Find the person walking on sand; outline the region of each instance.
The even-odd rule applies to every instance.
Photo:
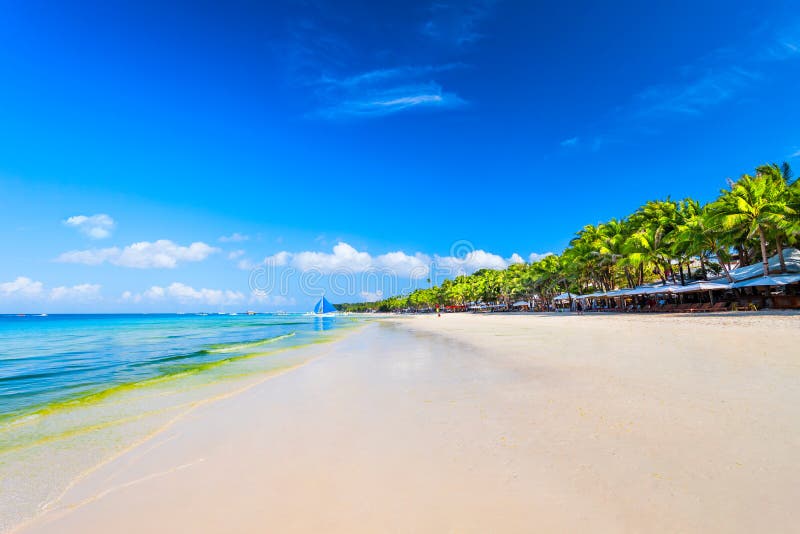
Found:
[[[578,315],[583,315],[583,307],[581,302],[579,301],[577,301],[576,306],[576,308]]]

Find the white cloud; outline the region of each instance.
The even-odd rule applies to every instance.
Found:
[[[292,256],[292,265],[302,271],[314,270],[318,270],[324,273],[329,273],[335,271],[345,271],[362,272],[368,269],[372,266],[372,258],[367,252],[360,252],[350,245],[342,241],[333,247],[333,253],[317,252],[303,252],[297,253]],[[275,256],[283,257],[288,259],[289,255],[282,255],[282,252]]]
[[[245,251],[241,249],[237,250],[235,250],[230,252],[228,255],[228,259],[233,260],[239,258],[245,254]]]
[[[383,298],[383,291],[378,290],[373,292],[369,291],[361,291],[360,296],[367,302],[374,302],[379,300]]]
[[[223,305],[233,305],[245,302],[245,295],[239,291],[203,288],[197,289],[181,282],[174,282],[166,287],[158,286],[152,286],[141,294],[134,294],[129,291],[124,292],[122,296],[123,300],[137,302],[144,300],[155,301],[173,300],[185,304],[203,304],[216,306]]]
[[[373,88],[363,93],[351,94],[345,99],[327,108],[321,110],[317,113],[325,118],[356,117],[360,118],[379,117],[413,109],[444,109],[460,107],[466,104],[465,100],[453,93],[445,92],[439,84],[432,82],[380,89]]]
[[[221,236],[218,240],[225,243],[230,242],[241,242],[249,240],[251,238],[247,235],[241,234],[236,232],[228,236]]]
[[[242,259],[237,262],[237,268],[241,270],[249,271],[255,268],[256,266],[257,265],[248,259]]]
[[[384,271],[394,273],[401,277],[421,279],[429,275],[431,265],[435,263],[438,269],[448,271],[454,274],[471,273],[482,268],[503,269],[514,263],[524,263],[523,258],[517,254],[507,258],[481,250],[472,250],[462,258],[447,256],[431,256],[418,252],[412,255],[401,251],[397,251],[375,256],[363,251],[359,251],[345,242],[339,242],[330,252],[310,251],[295,253],[283,251],[264,259],[267,264],[275,266],[290,266],[302,271],[317,270],[324,274],[339,272],[360,273],[370,271]]]
[[[264,261],[267,264],[273,266],[283,266],[287,265],[291,258],[291,253],[284,251],[275,254],[271,256],[266,257]]]
[[[153,300],[158,300],[164,298],[166,292],[164,288],[159,286],[154,286],[144,292],[144,297]]]
[[[0,283],[0,295],[6,297],[22,297],[26,298],[37,297],[42,295],[44,289],[43,282],[35,281],[27,277],[21,276],[10,282]]]
[[[52,301],[68,301],[77,302],[96,301],[101,299],[100,285],[87,283],[70,286],[60,286],[47,290],[42,282],[33,280],[27,277],[21,276],[10,282],[0,283],[0,297],[6,297],[10,299],[48,299]]]
[[[573,147],[577,145],[579,141],[579,137],[575,137],[569,138],[562,141],[561,141],[560,145],[563,147]]]
[[[395,251],[375,257],[375,262],[381,268],[396,273],[401,276],[405,276],[417,279],[426,277],[430,271],[431,259],[429,256],[418,252],[413,255],[409,255],[401,251]]]
[[[71,287],[61,286],[53,288],[50,292],[50,298],[53,300],[88,301],[99,300],[101,286],[97,284],[90,284],[86,283],[72,286]]]
[[[528,258],[529,262],[530,263],[534,263],[539,261],[545,258],[545,257],[553,255],[553,252],[546,252],[544,253],[531,253]]]
[[[479,249],[470,251],[463,257],[458,257],[448,256],[444,257],[436,256],[436,263],[439,269],[444,269],[450,271],[450,274],[456,275],[461,274],[470,274],[480,269],[488,268],[489,269],[501,270],[506,268],[511,264],[514,257],[507,259],[499,255],[487,252]]]
[[[412,109],[444,109],[458,107],[467,103],[455,93],[444,91],[440,84],[430,79],[436,74],[462,67],[461,63],[449,63],[441,65],[405,66],[372,70],[341,78],[324,75],[315,82],[318,86],[318,95],[324,100],[324,104],[314,115],[326,118],[355,117],[367,118],[384,116]]]
[[[153,242],[138,242],[122,248],[114,247],[102,249],[76,250],[63,253],[55,260],[64,263],[75,263],[89,265],[97,265],[107,262],[114,265],[125,267],[145,269],[150,268],[175,268],[180,262],[197,262],[205,260],[209,255],[220,250],[201,242],[195,242],[188,246],[181,246],[169,240],[160,240]]]
[[[97,214],[91,216],[79,215],[70,217],[64,221],[65,225],[76,228],[81,232],[93,239],[102,239],[110,236],[115,224],[114,220],[108,214]]]
[[[256,292],[252,292],[249,301],[252,304],[257,304],[279,306],[291,306],[296,304],[296,298],[280,295],[272,295]]]

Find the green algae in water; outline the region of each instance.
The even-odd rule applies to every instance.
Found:
[[[362,323],[349,320],[332,329],[317,329],[311,321],[312,328],[241,341],[226,340],[222,343],[205,343],[194,351],[218,355],[212,360],[193,359],[160,360],[153,375],[142,380],[89,388],[54,402],[30,406],[26,409],[7,413],[0,422],[0,532],[36,514],[43,504],[56,498],[75,477],[159,430],[166,424],[207,400],[226,395],[249,382],[261,380],[268,375],[301,365],[319,353],[314,346],[335,340],[343,333]],[[220,348],[233,350],[215,353],[209,351]],[[231,349],[238,344],[239,350]]]

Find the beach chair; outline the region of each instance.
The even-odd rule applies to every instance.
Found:
[[[730,311],[729,303],[727,302],[717,302],[711,307],[709,311],[714,312],[721,312]]]
[[[692,308],[691,311],[692,313],[705,312],[710,311],[710,310],[713,305],[710,303],[704,303]]]

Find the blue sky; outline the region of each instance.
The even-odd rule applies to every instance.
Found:
[[[800,159],[800,18],[791,2],[581,2],[336,2],[40,2],[0,1],[0,217],[0,312],[257,310],[309,308],[316,294],[325,289],[338,300],[357,300],[426,283],[432,265],[434,278],[483,266],[497,267],[562,249],[580,226],[626,215],[647,199],[691,196],[707,202],[726,181],[764,162]],[[283,288],[252,294],[253,272],[265,259],[288,280]],[[343,284],[330,278],[355,272],[355,281]],[[398,279],[386,283],[385,272],[398,272]]]

